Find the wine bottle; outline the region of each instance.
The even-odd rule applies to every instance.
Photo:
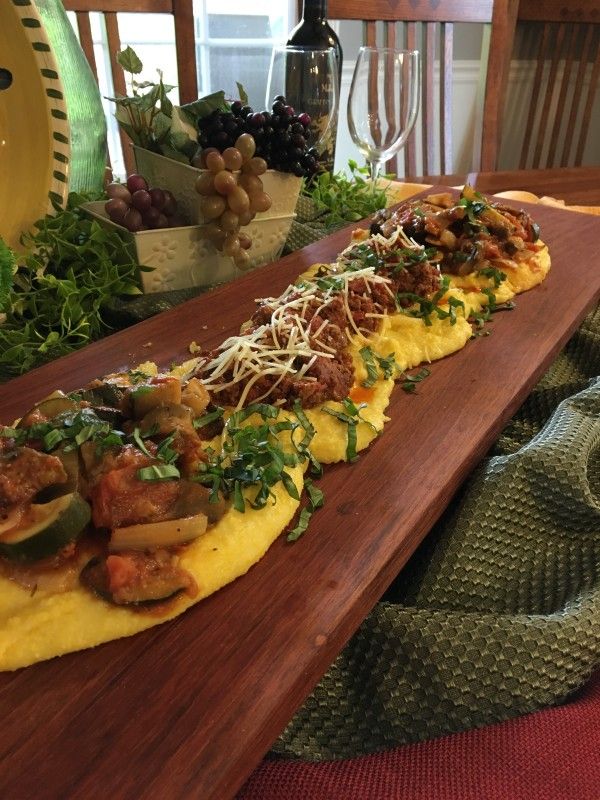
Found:
[[[334,48],[338,69],[338,99],[341,81],[343,53],[338,36],[327,21],[327,0],[304,0],[301,22],[291,32],[287,42],[288,46],[308,48]],[[329,171],[333,171],[335,152],[337,128],[337,118],[332,122],[325,140],[320,144],[323,151],[319,159],[323,167]],[[305,97],[303,110],[310,114],[317,127],[319,118],[329,116],[328,109],[323,109],[323,103],[328,101],[320,97]],[[328,93],[324,92],[322,97],[326,97]]]

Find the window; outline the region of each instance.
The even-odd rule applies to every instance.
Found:
[[[228,0],[194,0],[196,52],[199,92],[201,96],[222,88],[229,97],[237,97],[236,81],[240,81],[248,92],[250,105],[258,109],[264,107],[266,84],[272,46],[284,41],[295,20],[295,0]],[[119,13],[118,22],[122,47],[129,45],[137,52],[144,65],[143,78],[153,80],[156,76],[156,69],[163,69],[165,83],[177,85],[177,74],[173,18],[169,15],[161,14]],[[90,14],[100,90],[103,98],[113,95],[106,37],[100,14]],[[114,173],[123,177],[125,172],[117,126],[113,116],[115,106],[104,98],[103,103],[109,124],[109,150]],[[174,103],[178,102],[178,92],[175,88],[170,96]],[[76,30],[75,14],[70,13],[71,21]]]

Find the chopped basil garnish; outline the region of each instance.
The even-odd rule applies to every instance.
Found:
[[[375,356],[381,370],[385,379],[388,379],[392,377],[401,370],[400,369],[396,361],[394,353],[391,353],[385,357]]]
[[[156,457],[168,464],[173,464],[179,456],[179,453],[174,449],[170,447],[174,440],[176,435],[176,431],[174,431],[159,443],[156,452]]]
[[[408,393],[413,393],[416,388],[416,384],[422,381],[430,375],[430,371],[426,368],[422,368],[420,371],[414,374],[404,373],[403,378],[402,389]]]
[[[462,307],[464,313],[464,306],[463,302],[451,296],[448,298],[449,310],[447,311],[437,304],[443,299],[449,288],[449,279],[446,274],[441,278],[440,286],[433,296],[429,299],[413,293],[398,293],[396,296],[398,309],[400,312],[416,318],[422,318],[425,325],[432,326],[432,321],[431,317],[435,315],[441,320],[449,318],[452,325],[456,323],[456,312],[457,308]],[[408,308],[402,308],[399,301],[408,300],[414,305]]]
[[[306,479],[304,486],[308,495],[308,502],[305,508],[301,510],[296,526],[288,532],[287,541],[292,542],[297,541],[307,529],[314,512],[324,504],[324,496],[322,491],[313,484],[312,480]]]
[[[232,497],[234,508],[243,513],[247,504],[256,509],[263,508],[270,498],[274,498],[273,487],[280,481],[290,496],[299,499],[298,492],[293,480],[286,468],[296,466],[308,457],[298,445],[294,445],[294,433],[300,424],[287,419],[271,424],[279,414],[279,408],[263,403],[255,403],[231,415],[226,423],[222,452],[210,455],[208,463],[200,464],[195,480],[211,489],[210,500],[215,503],[220,496]],[[289,431],[293,452],[285,452],[280,443],[279,435]],[[243,497],[243,488],[256,487],[257,491],[253,499]],[[255,424],[241,425],[254,414],[258,415],[263,421]]]
[[[369,346],[365,346],[359,352],[365,366],[367,373],[367,379],[360,384],[366,388],[372,387],[379,377],[378,366],[384,378],[388,379],[392,377],[400,371],[400,369],[395,359],[394,353],[390,353],[388,356],[384,357],[375,354]]]
[[[137,472],[137,476],[140,480],[147,481],[162,481],[180,478],[180,472],[174,465],[166,464],[161,464],[159,465],[153,465],[139,469]]]
[[[137,446],[139,450],[147,456],[151,457],[151,453],[148,451],[146,446],[142,439],[140,430],[137,426],[133,432],[132,437],[136,446]]]
[[[55,429],[51,429],[43,438],[44,449],[47,451],[54,449],[64,439],[62,431]]]
[[[367,378],[362,382],[362,386],[366,388],[372,387],[378,379],[378,372],[374,354],[372,350],[369,346],[362,347],[359,352],[367,373]]]
[[[299,442],[294,444],[299,455],[300,461],[308,459],[310,466],[310,473],[316,476],[321,476],[323,471],[322,466],[311,451],[309,446],[315,434],[314,426],[310,422],[303,409],[299,400],[296,399],[293,406],[293,410],[298,420],[300,426],[304,431],[304,438]]]
[[[363,422],[371,427],[376,434],[379,433],[374,425],[360,416],[360,411],[367,406],[364,402],[357,406],[350,398],[346,398],[341,402],[345,410],[344,412],[324,406],[322,410],[330,415],[334,417],[347,426],[347,436],[346,461],[351,462],[356,460],[357,456],[357,427],[359,422]]]
[[[507,277],[505,273],[498,269],[493,267],[487,267],[479,270],[477,274],[493,279],[494,283],[494,288],[498,288],[501,284],[501,283],[505,281]]]
[[[193,420],[193,424],[195,429],[199,429],[208,425],[215,421],[219,420],[223,417],[224,409],[218,406],[215,410]]]

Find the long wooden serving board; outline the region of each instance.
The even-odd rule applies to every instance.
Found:
[[[472,340],[461,352],[433,365],[430,376],[413,395],[395,390],[385,431],[356,464],[328,467],[321,485],[327,498],[304,537],[291,546],[282,536],[250,572],[174,620],[139,635],[0,676],[0,796],[8,798],[196,798],[222,800],[233,796],[305,697],[443,511],[456,489],[483,455],[600,294],[600,219],[537,206],[528,208],[540,224],[552,255],[552,270],[543,285],[518,298],[516,310],[493,317],[491,336]],[[312,262],[332,260],[348,241],[349,228],[278,262],[0,387],[0,419],[6,424],[55,387],[71,390],[98,375],[151,358],[164,365],[184,355],[190,340],[212,347],[237,330],[254,308],[254,298],[277,294]]]

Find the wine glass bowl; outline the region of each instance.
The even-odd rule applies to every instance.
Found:
[[[270,109],[277,97],[284,97],[287,105],[298,114],[302,112],[309,115],[310,139],[309,144],[319,152],[321,161],[327,161],[329,156],[333,152],[332,141],[335,135],[339,97],[338,66],[335,49],[331,47],[305,47],[284,45],[273,49],[266,91],[266,107]],[[281,136],[283,144],[285,135]]]
[[[414,126],[419,107],[420,67],[418,51],[385,48],[361,47],[355,67],[348,100],[348,124],[352,139],[369,164],[372,180],[376,179],[381,170],[383,163],[395,155],[405,144]]]

